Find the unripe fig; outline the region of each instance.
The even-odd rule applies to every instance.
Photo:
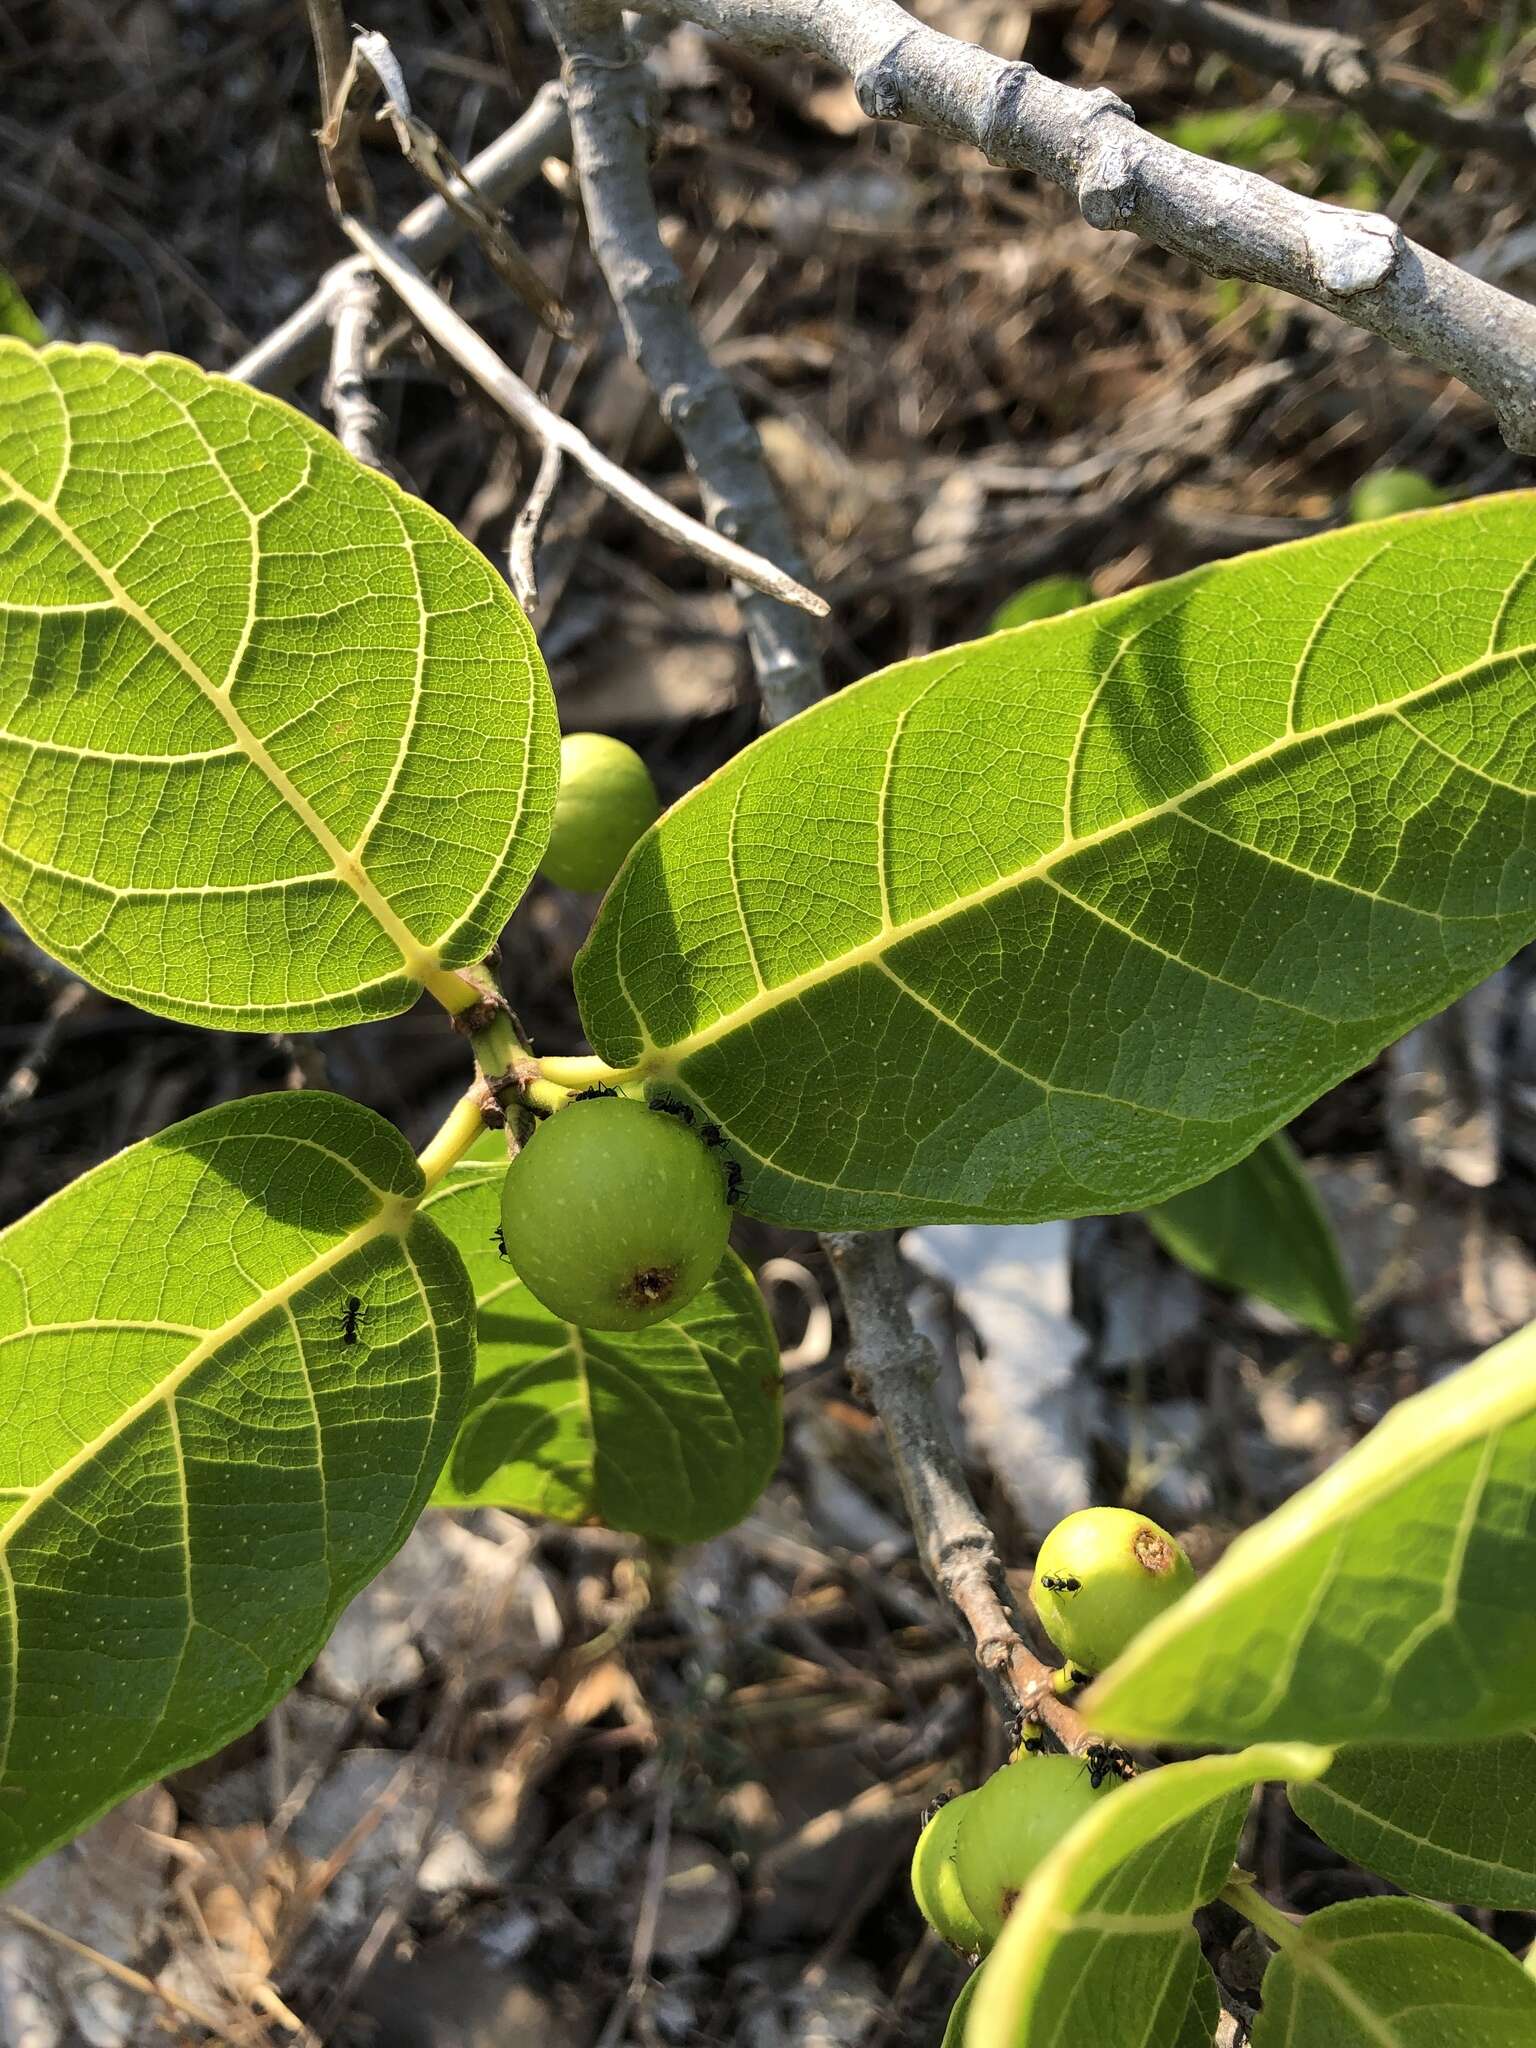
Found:
[[[958,1952],[972,1956],[983,1953],[991,1943],[966,1901],[955,1865],[956,1837],[963,1816],[978,1795],[964,1792],[938,1808],[921,1830],[912,1859],[911,1881],[914,1898],[929,1925]]]
[[[1383,469],[1363,478],[1354,486],[1349,503],[1350,523],[1362,523],[1406,512],[1441,505],[1445,494],[1418,472],[1404,469]]]
[[[1187,1554],[1172,1536],[1145,1517],[1124,1509],[1105,1507],[1078,1511],[1059,1522],[1040,1546],[1030,1595],[1040,1622],[1071,1668],[1086,1675],[1097,1675],[1116,1659],[1139,1631],[1181,1597],[1195,1581]]]
[[[549,841],[539,869],[552,882],[576,890],[599,892],[608,887],[635,841],[655,821],[661,807],[649,772],[639,754],[619,740],[595,733],[574,733],[562,739],[560,784]]]
[[[988,629],[995,632],[1065,613],[1091,601],[1092,593],[1090,586],[1080,578],[1064,575],[1044,577],[1025,586],[1004,602],[993,615]]]
[[[670,1315],[689,1301],[712,1275],[725,1250],[730,1220],[720,1166],[698,1138],[678,1120],[616,1095],[569,1103],[540,1125],[509,1167],[501,1199],[505,1249],[519,1277],[543,1306],[567,1322],[597,1329],[638,1329]]]
[[[968,1799],[957,1832],[954,1863],[963,1897],[981,1928],[986,1946],[995,1941],[1016,1899],[1040,1863],[1079,1820],[1113,1789],[1112,1781],[1095,1787],[1084,1762],[1064,1755],[1024,1756],[1000,1769]]]

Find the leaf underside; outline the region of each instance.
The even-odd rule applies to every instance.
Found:
[[[558,765],[553,701],[529,625],[492,566],[440,516],[346,454],[333,439],[284,404],[168,357],[0,341],[0,897],[38,942],[96,986],[166,1016],[233,1029],[309,1028],[389,1015],[410,1005],[431,973],[484,955],[526,886],[547,836]]]
[[[1138,1636],[1088,1695],[1084,1709],[1092,1725],[1130,1739],[1224,1744],[1277,1738],[1324,1742],[1455,1742],[1516,1732],[1529,1726],[1536,1689],[1536,1328],[1535,1324],[1428,1390],[1398,1405],[1365,1440],[1268,1519],[1243,1534],[1192,1592]]]
[[[1528,1730],[1485,1742],[1345,1746],[1322,1780],[1291,1788],[1291,1803],[1309,1826],[1338,1851],[1420,1896],[1491,1908],[1536,1910],[1536,1733]]]
[[[1275,1132],[1250,1155],[1211,1180],[1146,1211],[1146,1221],[1162,1245],[1191,1270],[1218,1285],[1258,1296],[1309,1328],[1343,1341],[1354,1337],[1358,1323],[1333,1230],[1289,1138]]]
[[[472,1361],[471,1299],[458,1257],[433,1225],[412,1216],[422,1177],[402,1137],[373,1113],[334,1096],[308,1092],[249,1098],[208,1111],[114,1157],[0,1235],[0,1799],[0,1883],[133,1789],[243,1733],[299,1677],[345,1602],[393,1555],[424,1503],[461,1415]],[[358,1299],[357,1341],[343,1342],[343,1314]]]
[[[1375,1897],[1328,1907],[1306,1919],[1295,1940],[1272,1959],[1263,1979],[1264,2006],[1252,2033],[1253,2048],[1446,2048],[1453,2043],[1478,2048],[1527,2048],[1536,2038],[1536,1984],[1497,1943],[1457,1918],[1419,1900]]]
[[[781,1377],[776,1341],[761,1296],[746,1266],[729,1251],[707,1286],[672,1317],[638,1332],[582,1330],[561,1321],[533,1298],[494,1243],[507,1160],[504,1140],[488,1133],[422,1204],[462,1256],[477,1300],[477,1370],[463,1426],[433,1495],[438,1505],[494,1505],[571,1522],[593,1522],[667,1541],[697,1541],[733,1526],[749,1511],[775,1467],[781,1443]]]
[[[840,1227],[1046,1218],[1146,1206],[1210,1177],[1396,1036],[1484,976],[1536,932],[1536,495],[1525,493],[1358,528],[1275,549],[885,671],[764,737],[673,809],[633,850],[576,965],[590,1040],[608,1063],[666,1078],[719,1123],[743,1168],[747,1208],[785,1224]]]

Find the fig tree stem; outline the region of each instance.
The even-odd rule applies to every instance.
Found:
[[[478,1083],[461,1097],[430,1142],[417,1157],[425,1182],[424,1192],[430,1192],[458,1160],[463,1157],[486,1128],[483,1112],[485,1098],[483,1090]]]
[[[1262,1932],[1282,1950],[1294,1944],[1297,1938],[1297,1927],[1289,1917],[1260,1893],[1250,1879],[1234,1877],[1221,1891],[1220,1899]]]
[[[573,1091],[600,1085],[613,1087],[640,1078],[641,1068],[614,1069],[597,1056],[540,1056],[537,1061],[540,1078],[560,1088]]]

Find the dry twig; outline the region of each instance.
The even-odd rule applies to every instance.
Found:
[[[596,448],[575,424],[551,411],[505,363],[477,331],[445,301],[422,271],[406,256],[368,225],[348,216],[341,225],[375,271],[397,295],[420,326],[502,409],[545,447],[557,446],[627,510],[685,550],[737,579],[820,617],[828,610],[824,600],[766,560],[673,507]]]
[[[497,208],[486,203],[469,176],[431,128],[414,113],[402,69],[386,37],[374,31],[358,31],[320,139],[323,150],[350,131],[378,95],[402,154],[478,243],[492,269],[544,324],[565,338],[573,331],[569,312],[515,242]]]
[[[508,552],[508,572],[513,589],[525,611],[532,614],[539,600],[535,565],[535,551],[539,529],[558,484],[563,470],[563,452],[557,444],[551,443],[545,447],[535,482],[513,525]]]
[[[379,307],[380,285],[371,271],[354,272],[334,302],[330,367],[325,396],[334,420],[336,436],[353,457],[375,469],[386,469],[380,441],[386,419],[367,389],[367,354]]]
[[[472,189],[487,206],[502,203],[529,182],[547,157],[561,154],[570,146],[563,91],[555,83],[539,89],[524,114],[464,167],[462,197]],[[351,257],[331,268],[307,299],[273,331],[229,369],[229,377],[278,394],[289,390],[325,359],[326,336],[334,300],[363,266]],[[399,222],[392,239],[397,248],[427,268],[437,264],[464,239],[469,229],[461,211],[439,196],[419,204]]]

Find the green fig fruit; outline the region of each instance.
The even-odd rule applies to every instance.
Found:
[[[660,807],[653,781],[641,756],[623,742],[599,733],[574,733],[562,739],[560,783],[550,838],[539,867],[546,878],[564,887],[593,893],[607,889],[634,843],[658,816]]]
[[[920,1832],[912,1860],[911,1881],[914,1898],[929,1925],[958,1952],[975,1957],[991,1945],[987,1936],[967,1904],[955,1866],[956,1837],[963,1816],[977,1794],[965,1792],[939,1806]]]
[[[730,1220],[722,1172],[715,1158],[682,1122],[617,1095],[570,1102],[540,1125],[509,1167],[501,1198],[505,1249],[519,1277],[545,1309],[574,1325],[602,1329],[638,1329],[665,1318],[687,1303],[713,1274],[725,1250]]]
[[[1350,497],[1348,515],[1351,523],[1361,523],[1389,517],[1402,513],[1437,506],[1445,502],[1444,493],[1418,472],[1404,469],[1384,469],[1365,476],[1356,483]]]
[[[1148,1518],[1125,1509],[1101,1507],[1074,1512],[1055,1526],[1040,1546],[1030,1596],[1042,1625],[1071,1668],[1086,1675],[1097,1675],[1116,1659],[1141,1629],[1178,1600],[1195,1581],[1189,1558],[1175,1539]]]
[[[1093,598],[1090,586],[1080,578],[1066,575],[1044,577],[1025,586],[1002,604],[993,615],[988,631],[1000,631],[1062,614],[1090,602]]]
[[[963,1896],[989,1945],[996,1940],[1017,1897],[1046,1856],[1087,1812],[1114,1789],[1113,1780],[1096,1786],[1082,1760],[1060,1755],[1024,1756],[1000,1769],[968,1799],[957,1830],[953,1862]]]

